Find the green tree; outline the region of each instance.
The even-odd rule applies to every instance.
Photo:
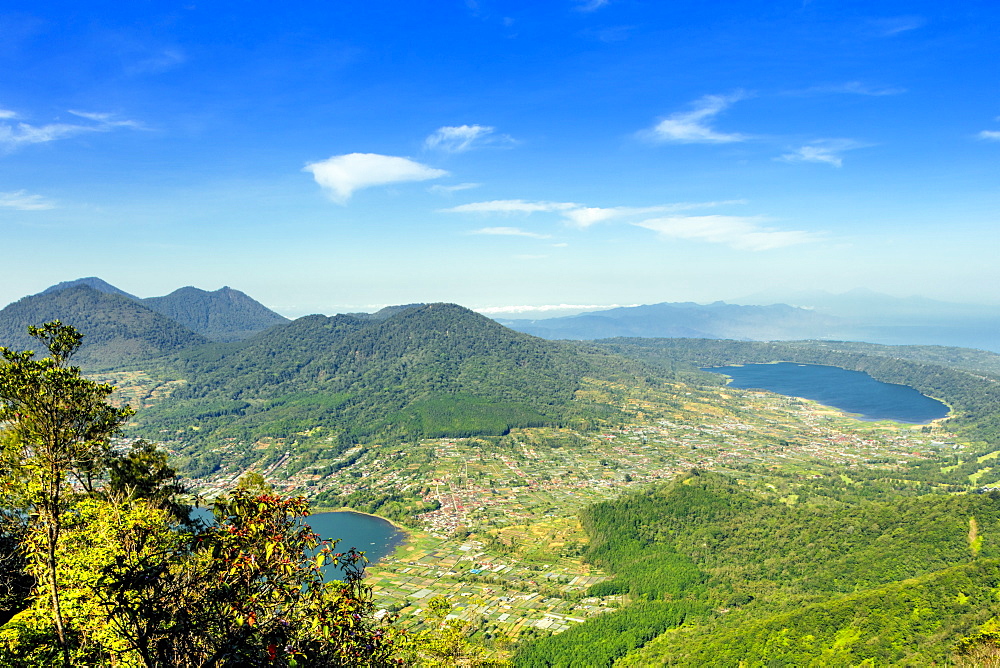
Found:
[[[69,359],[79,348],[82,335],[72,327],[63,325],[57,320],[38,327],[29,327],[29,333],[45,345],[50,355],[36,360],[33,351],[14,351],[0,346],[0,424],[5,424],[4,457],[8,471],[8,484],[21,500],[41,549],[34,554],[34,575],[49,592],[52,615],[60,647],[65,648],[67,641],[60,601],[57,548],[62,528],[63,514],[73,493],[71,481],[90,492],[108,462],[110,438],[133,412],[129,407],[114,407],[107,401],[114,388],[83,378],[79,368],[69,365]]]

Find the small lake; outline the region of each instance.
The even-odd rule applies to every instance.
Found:
[[[862,420],[873,421],[886,419],[909,424],[925,424],[948,415],[948,407],[941,402],[926,396],[908,386],[880,382],[865,373],[831,366],[783,362],[778,363],[704,368],[704,371],[723,374],[731,378],[730,386],[745,389],[761,389],[788,396],[804,398],[837,408]]]
[[[381,518],[351,511],[336,511],[312,514],[306,519],[313,530],[324,540],[340,540],[336,547],[335,552],[345,552],[353,547],[362,552],[372,564],[384,557],[393,553],[396,547],[405,540],[406,535],[389,522]],[[212,516],[211,510],[207,508],[197,508],[192,510],[192,516],[206,520],[210,520]]]
[[[346,551],[352,547],[364,552],[369,561],[373,563],[386,556],[392,554],[396,547],[405,540],[405,534],[387,521],[381,518],[349,511],[319,513],[310,515],[307,519],[313,530],[326,540],[341,539],[335,549],[339,552]]]

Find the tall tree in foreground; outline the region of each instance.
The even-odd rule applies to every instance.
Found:
[[[34,553],[36,578],[49,592],[52,616],[60,646],[65,649],[67,641],[61,607],[57,549],[63,523],[63,513],[72,494],[71,481],[90,492],[108,460],[110,438],[133,412],[129,407],[114,407],[107,401],[114,388],[83,378],[79,368],[69,365],[69,359],[79,348],[82,335],[71,327],[54,320],[39,327],[29,327],[29,333],[45,345],[49,355],[37,360],[33,351],[14,351],[0,346],[0,422],[6,430],[4,456],[8,470],[8,485],[15,486],[42,549]]]

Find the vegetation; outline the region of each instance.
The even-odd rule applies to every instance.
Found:
[[[908,385],[927,395],[945,402],[953,411],[948,425],[970,440],[1000,445],[1000,379],[967,370],[969,363],[967,357],[946,355],[936,348],[930,353],[908,347],[898,356],[895,347],[870,344],[842,344],[838,342],[756,342],[692,339],[609,339],[598,344],[604,349],[665,369],[683,369],[690,373],[701,367],[781,361],[832,365],[867,373],[877,380]],[[702,382],[720,382],[711,380],[702,376]]]
[[[163,297],[152,297],[141,300],[143,305],[169,318],[193,331],[214,341],[237,341],[245,339],[272,326],[289,323],[288,319],[273,312],[240,291],[226,287],[210,292],[191,287],[183,287]]]
[[[585,647],[601,653],[610,642],[598,629],[607,624],[616,628],[615,651],[591,665],[607,665],[630,650],[622,665],[856,665],[862,663],[924,665],[949,659],[960,636],[973,633],[1000,610],[993,594],[1000,581],[1000,544],[982,537],[1000,535],[1000,497],[991,494],[948,496],[912,491],[902,495],[887,484],[868,483],[865,494],[855,494],[836,476],[798,486],[800,502],[790,505],[765,485],[756,486],[719,475],[697,471],[670,484],[587,508],[581,516],[591,538],[587,558],[615,574],[615,578],[594,588],[590,594],[623,594],[638,603],[562,634],[528,643],[517,655],[517,666],[573,665],[570,659],[581,651],[580,638],[593,638]],[[662,610],[649,604],[658,601],[683,606],[669,627],[682,627],[647,644],[644,628],[663,624]],[[634,638],[628,648],[621,638]]]
[[[286,499],[264,491],[253,479],[216,504],[213,524],[192,523],[175,504],[176,481],[164,458],[146,443],[123,453],[111,450],[109,438],[132,410],[107,404],[112,388],[85,379],[67,362],[82,338],[74,329],[54,321],[30,331],[48,347],[49,356],[35,360],[33,353],[0,349],[0,421],[3,425],[0,482],[4,508],[0,556],[16,575],[3,577],[4,606],[14,615],[0,628],[0,663],[5,666],[74,665],[203,666],[373,666],[393,664],[393,630],[374,619],[371,592],[361,581],[362,556],[354,552],[336,553],[304,524],[309,508],[303,499]],[[342,566],[344,575],[341,581],[324,581],[323,567]]]
[[[86,285],[79,285],[58,291],[29,296],[0,309],[0,344],[13,349],[30,348],[36,344],[26,333],[28,326],[57,319],[88,334],[88,340],[75,357],[77,363],[91,367],[106,367],[148,359],[206,343],[208,339],[126,296],[102,292]]]
[[[162,362],[159,374],[187,380],[169,399],[144,411],[138,418],[139,433],[149,438],[164,438],[163,434],[191,446],[187,451],[197,459],[200,443],[231,439],[251,444],[268,438],[320,443],[327,458],[333,458],[356,444],[382,440],[412,440],[425,437],[499,436],[516,427],[598,422],[615,412],[610,406],[581,413],[575,395],[588,375],[645,377],[641,365],[596,349],[545,341],[511,331],[486,318],[451,304],[430,304],[395,310],[379,317],[310,316],[269,331],[241,344],[220,344],[192,349]],[[211,472],[212,461],[186,461],[185,472]]]

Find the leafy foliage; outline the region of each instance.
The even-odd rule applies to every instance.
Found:
[[[649,637],[635,643],[621,665],[856,665],[862,663],[924,665],[948,659],[957,638],[973,631],[998,611],[993,593],[1000,582],[1000,544],[989,538],[1000,534],[1000,498],[989,494],[951,495],[900,493],[890,484],[871,481],[846,487],[838,475],[825,479],[764,478],[760,485],[741,483],[721,475],[695,472],[673,483],[587,508],[581,518],[592,538],[586,557],[614,573],[616,578],[590,594],[624,594],[635,602],[665,600],[690,603],[682,627],[640,647]],[[578,638],[593,638],[583,646],[556,638],[531,642],[518,655],[518,665],[567,665],[572,652],[600,652],[603,645],[594,619],[573,630]],[[623,637],[644,627],[643,602],[606,616]],[[790,505],[770,490],[771,480],[781,485],[795,484],[801,502]]]

